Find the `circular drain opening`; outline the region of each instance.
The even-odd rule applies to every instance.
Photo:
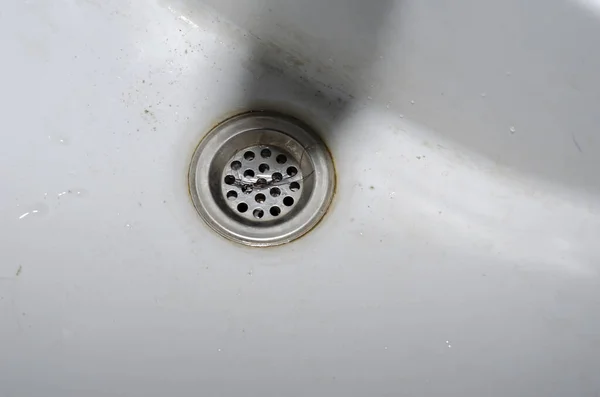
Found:
[[[325,146],[307,126],[293,118],[269,112],[254,112],[237,116],[222,123],[207,134],[194,154],[189,176],[190,189],[195,207],[207,224],[220,234],[236,242],[257,246],[277,245],[291,241],[310,231],[323,216],[331,201],[335,185],[335,177],[332,159]]]

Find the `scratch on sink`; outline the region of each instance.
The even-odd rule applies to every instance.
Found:
[[[199,26],[191,20],[185,16],[180,14],[181,15],[178,15],[178,18],[194,28],[199,28]],[[175,15],[179,14],[178,12],[171,7],[168,7],[169,11]]]
[[[199,26],[188,18],[182,15],[180,15],[179,18],[180,19],[185,22],[191,26],[195,28],[198,28]]]
[[[572,138],[573,142],[580,153],[584,153],[583,152],[581,148],[574,135],[572,133]]]
[[[16,275],[17,278],[21,273],[22,271],[22,265],[19,265],[18,269],[17,270],[15,275]]]

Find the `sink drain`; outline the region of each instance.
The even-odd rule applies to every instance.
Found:
[[[267,246],[287,243],[310,231],[324,215],[331,201],[335,185],[335,175],[331,157],[325,146],[307,126],[293,118],[270,112],[252,112],[233,117],[210,131],[200,144],[193,156],[189,176],[190,190],[194,204],[199,214],[210,227],[223,236],[237,242],[255,246]]]
[[[302,197],[301,189],[304,178],[300,165],[291,154],[278,147],[263,145],[257,145],[240,151],[230,159],[229,166],[224,168],[222,185],[224,194],[228,201],[229,207],[247,219],[267,222],[272,218],[284,216],[292,210]],[[251,205],[255,207],[253,211],[249,211]]]

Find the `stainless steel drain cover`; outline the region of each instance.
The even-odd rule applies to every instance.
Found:
[[[331,201],[335,187],[335,173],[331,156],[322,141],[305,125],[294,118],[270,112],[251,112],[234,117],[222,123],[209,132],[194,153],[189,174],[190,193],[197,211],[209,226],[223,236],[239,243],[256,246],[267,246],[287,243],[310,231],[324,215]]]

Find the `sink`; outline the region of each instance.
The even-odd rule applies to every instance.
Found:
[[[2,125],[0,219],[0,396],[198,396],[333,396],[483,396],[594,396],[600,394],[600,246],[600,151],[599,4],[592,0],[460,1],[385,0],[370,5],[357,0],[252,0],[155,0],[150,2],[113,0],[8,1],[0,15],[0,34],[4,58],[1,77]],[[188,175],[195,150],[207,133],[237,114],[263,110],[283,114],[306,123],[323,140],[335,165],[335,195],[320,222],[300,239],[275,247],[250,247],[223,238],[204,223],[191,198]]]

